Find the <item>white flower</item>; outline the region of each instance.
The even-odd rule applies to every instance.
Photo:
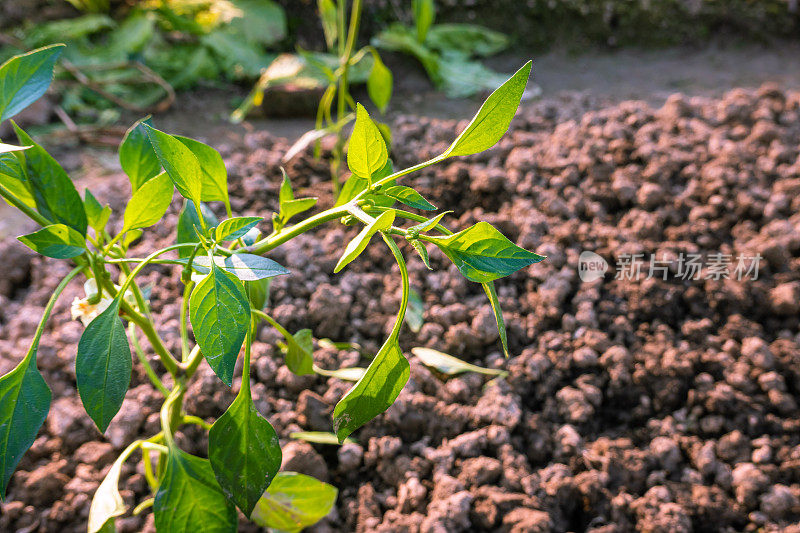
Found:
[[[109,307],[113,300],[106,292],[98,302],[90,305],[89,301],[97,295],[97,286],[94,278],[87,280],[84,284],[85,298],[75,298],[72,303],[71,310],[71,315],[73,320],[80,319],[84,326],[88,326],[90,322]],[[127,290],[125,296],[125,300],[133,304],[135,299],[131,291]],[[121,287],[115,286],[116,290]]]

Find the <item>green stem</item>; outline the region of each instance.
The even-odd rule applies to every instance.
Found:
[[[195,345],[189,355],[188,363],[182,363],[181,366],[185,368],[186,379],[191,378],[199,366],[203,359],[202,353],[200,350],[199,345]]]
[[[251,316],[250,321],[250,325],[247,330],[245,341],[245,346],[243,364],[242,382],[239,394],[245,394],[249,396],[250,392],[250,378],[251,356],[251,350],[253,326],[253,320]]]
[[[148,377],[153,385],[165,396],[169,395],[169,391],[155,372],[142,349],[135,331],[136,323],[130,322],[128,329],[128,333],[134,347],[134,349],[138,359],[143,366]]]
[[[371,206],[366,210],[378,210],[382,212],[389,210],[395,211],[396,215],[400,217],[418,222],[424,222],[428,220],[426,217],[402,210],[393,208],[387,208],[379,206]],[[450,235],[454,233],[441,224],[437,224],[431,229],[436,229],[446,235]]]
[[[260,310],[255,309],[251,309],[251,314],[256,316],[267,322],[286,338],[293,336],[281,325],[271,317],[271,316]]]
[[[397,338],[402,327],[409,299],[409,276],[406,264],[403,255],[395,241],[387,234],[381,232],[381,235],[392,252],[400,270],[402,281],[402,292],[400,308],[396,321],[390,334],[389,338]]]
[[[48,220],[43,216],[27,205],[19,199],[10,191],[2,185],[0,185],[0,195],[12,205],[21,211],[40,225],[43,226],[47,226],[52,224],[52,222]]]
[[[294,225],[283,228],[278,232],[248,247],[240,249],[239,251],[261,255],[273,249],[289,240],[318,226],[326,222],[339,218],[348,214],[348,209],[349,205],[344,205],[329,209],[318,214],[308,218],[301,222]]]
[[[193,281],[189,281],[185,286],[181,306],[180,324],[181,344],[182,353],[181,360],[182,362],[186,362],[189,357],[189,341],[187,319],[189,299],[192,290],[195,284]]]
[[[179,419],[175,416],[176,410],[180,412],[182,397],[185,391],[185,384],[179,383],[169,394],[162,405],[160,413],[162,431],[168,448],[174,447],[174,429],[175,421]]]
[[[34,358],[47,321],[58,298],[69,282],[81,272],[86,267],[82,266],[77,266],[63,278],[54,291],[45,307],[42,317],[38,325],[34,335],[33,341],[30,348],[23,361],[28,361],[32,358]]]
[[[205,430],[209,430],[211,428],[211,424],[209,424],[202,419],[196,416],[192,415],[183,415],[181,422],[184,424],[192,424],[197,425],[204,428]]]

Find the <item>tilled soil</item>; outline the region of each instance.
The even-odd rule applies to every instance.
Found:
[[[503,141],[487,153],[424,170],[407,180],[438,206],[455,211],[450,225],[456,229],[486,219],[519,244],[549,258],[498,282],[513,358],[503,361],[491,312],[480,287],[463,279],[447,260],[432,250],[433,273],[406,247],[413,285],[426,302],[425,324],[417,336],[405,330],[400,342],[409,356],[412,346],[429,346],[484,366],[508,368],[510,376],[498,381],[471,373],[442,382],[412,357],[410,381],[394,406],[355,434],[359,443],[335,447],[289,441],[290,431],[330,429],[330,409],[351,385],[335,379],[293,376],[282,363],[275,331],[263,327],[254,348],[254,394],[259,408],[284,438],[285,468],[309,473],[340,488],[337,507],[315,531],[514,531],[799,531],[800,509],[800,269],[800,95],[765,86],[757,91],[734,90],[720,99],[671,97],[660,110],[634,101],[603,107],[585,97],[526,105]],[[0,531],[83,531],[91,497],[117,453],[132,439],[157,432],[160,398],[138,369],[124,406],[103,438],[82,410],[75,388],[74,355],[83,326],[69,320],[69,304],[82,290],[77,282],[61,297],[39,351],[39,364],[54,393],[49,419],[13,480],[0,517]],[[318,337],[358,341],[368,350],[378,349],[399,303],[399,283],[388,255],[377,241],[339,276],[330,274],[353,229],[331,225],[293,241],[270,254],[294,273],[273,283],[271,314],[291,331],[310,326]],[[47,297],[67,268],[62,262],[36,258],[10,239],[0,244],[4,273],[0,282],[0,370],[6,371],[25,353]],[[255,132],[240,146],[222,147],[230,170],[235,212],[267,216],[276,203],[280,161],[286,142]],[[440,153],[463,123],[400,119],[394,129],[394,157],[402,167]],[[761,254],[758,279],[681,278],[676,268],[679,254]],[[171,348],[178,348],[179,274],[169,267],[154,267],[147,276],[159,329]],[[187,395],[186,411],[212,420],[231,402],[233,394],[205,367]],[[629,253],[673,259],[665,278],[615,279],[614,265]],[[327,204],[326,164],[304,155],[287,166],[295,185],[319,192]],[[578,255],[586,249],[598,253],[612,265],[604,279],[583,283],[578,275]],[[142,466],[131,459],[123,472],[123,496],[130,506],[147,496]],[[364,366],[357,353],[319,349],[314,358],[321,367]],[[97,195],[121,208],[125,177],[111,177]],[[138,245],[137,255],[166,243],[177,212],[173,209],[152,242]],[[190,428],[178,440],[187,451],[203,455],[207,440]],[[120,519],[120,531],[152,531],[151,516]]]

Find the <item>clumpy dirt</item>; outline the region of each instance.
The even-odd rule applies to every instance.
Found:
[[[486,153],[424,170],[407,179],[435,204],[455,211],[450,223],[456,229],[486,219],[518,243],[549,258],[498,282],[513,357],[506,362],[501,356],[491,313],[480,286],[464,280],[447,260],[432,250],[433,273],[406,247],[413,285],[426,302],[425,324],[417,336],[405,330],[400,341],[407,355],[413,346],[429,346],[484,366],[508,368],[509,377],[495,381],[472,373],[441,382],[412,356],[410,381],[392,408],[356,433],[358,443],[335,447],[289,441],[288,434],[298,430],[330,430],[330,411],[350,385],[335,379],[293,376],[282,363],[274,330],[261,328],[254,348],[253,391],[258,407],[283,436],[285,468],[307,472],[340,488],[336,509],[313,531],[456,532],[460,531],[565,532],[800,531],[800,274],[800,94],[765,86],[756,91],[735,90],[720,98],[673,96],[659,109],[637,100],[606,106],[585,97],[526,104],[503,142]],[[131,439],[157,432],[159,397],[138,368],[125,403],[104,437],[98,434],[82,410],[75,390],[74,357],[82,326],[69,320],[69,304],[82,290],[75,282],[60,299],[39,350],[39,364],[53,391],[53,407],[44,428],[13,479],[0,518],[0,531],[72,532],[84,529],[91,497],[114,458]],[[357,341],[375,351],[390,327],[401,289],[379,242],[337,277],[330,272],[354,229],[333,225],[297,239],[270,254],[294,273],[273,283],[270,313],[292,331],[310,326],[318,337]],[[24,354],[48,295],[68,265],[35,257],[11,239],[0,244],[5,270],[0,288],[0,368],[4,373]],[[289,144],[265,133],[250,133],[242,143],[221,147],[230,171],[235,212],[267,216],[276,205],[280,159]],[[680,253],[762,254],[758,279],[681,279],[672,265],[666,279],[615,280],[613,265],[626,253],[676,259]],[[395,160],[402,167],[442,152],[463,122],[399,118],[394,126]],[[161,265],[146,273],[159,330],[171,348],[178,348],[179,273]],[[187,394],[187,411],[210,420],[223,411],[234,396],[205,366]],[[286,167],[297,188],[316,191],[328,205],[325,161],[314,161],[306,153]],[[138,455],[124,467],[122,485],[125,502],[133,506],[148,495]],[[584,283],[577,274],[578,255],[586,249],[598,253],[613,266],[604,279]],[[318,349],[315,362],[326,369],[367,363],[354,352]],[[178,210],[176,201],[165,222],[149,232],[156,237],[137,246],[136,254],[167,243]],[[121,208],[125,177],[114,176],[102,183],[96,195]],[[179,443],[191,453],[204,454],[205,435],[191,427],[180,435]],[[120,531],[152,531],[152,516],[121,518]]]

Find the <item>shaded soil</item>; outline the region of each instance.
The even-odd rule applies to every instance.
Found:
[[[735,90],[719,98],[673,96],[660,108],[637,100],[604,106],[585,96],[524,105],[508,136],[489,152],[422,171],[407,180],[438,206],[455,210],[450,226],[462,228],[479,220],[490,221],[516,242],[549,258],[497,283],[513,356],[508,362],[500,355],[493,318],[480,286],[465,281],[446,259],[432,250],[433,273],[406,247],[413,285],[426,302],[425,324],[417,336],[405,330],[400,341],[407,355],[413,346],[430,346],[484,366],[508,368],[508,378],[491,382],[473,373],[442,382],[412,357],[411,379],[393,407],[355,434],[359,443],[334,448],[288,441],[292,430],[330,430],[330,410],[350,385],[335,379],[293,376],[282,363],[274,330],[261,328],[254,349],[254,394],[258,407],[283,437],[285,466],[325,479],[341,489],[336,508],[315,531],[516,531],[799,531],[800,504],[800,214],[800,95],[765,86],[757,91]],[[82,292],[77,282],[61,297],[40,347],[39,364],[55,398],[46,425],[12,481],[0,518],[0,531],[83,531],[91,496],[116,455],[132,438],[157,432],[159,398],[138,368],[124,405],[103,438],[82,411],[75,389],[74,356],[82,326],[69,320],[69,303]],[[294,240],[270,254],[294,273],[273,283],[271,314],[291,331],[310,326],[318,337],[357,341],[372,352],[380,345],[399,301],[399,285],[378,242],[337,277],[330,273],[354,229],[330,226]],[[8,239],[0,244],[5,270],[0,286],[0,371],[5,372],[25,353],[46,299],[68,267],[61,262],[35,257]],[[267,216],[276,204],[284,140],[257,131],[221,147],[230,171],[234,212]],[[394,132],[396,162],[402,167],[440,153],[464,122],[397,117]],[[588,284],[578,278],[578,255],[593,250],[613,265],[627,253],[673,259],[666,279],[616,280],[613,271]],[[680,279],[675,270],[679,254],[756,254],[762,254],[758,279]],[[154,267],[143,279],[153,284],[152,301],[159,329],[172,349],[178,348],[179,274],[168,267]],[[186,411],[211,420],[224,410],[234,396],[204,365],[187,396]],[[304,154],[286,166],[296,186],[313,190],[327,203],[326,163]],[[147,488],[137,456],[123,469],[123,497],[130,506],[146,498]],[[117,173],[98,183],[97,196],[121,209],[125,178]],[[316,363],[327,369],[365,363],[357,353],[317,350]],[[152,242],[137,244],[136,255],[167,243],[176,215],[176,201],[165,223],[151,230]],[[190,428],[178,440],[187,451],[203,455],[206,436]],[[120,531],[152,531],[151,516],[120,519]]]

